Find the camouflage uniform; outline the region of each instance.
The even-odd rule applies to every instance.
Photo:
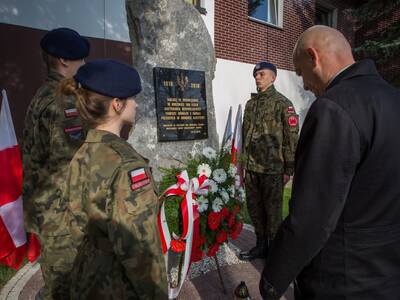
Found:
[[[294,158],[298,135],[298,118],[291,102],[276,90],[272,84],[266,91],[259,93],[248,101],[245,108],[243,126],[244,152],[245,160],[244,165],[246,172],[245,180],[248,209],[258,238],[267,240],[273,238],[282,220],[283,174],[292,175],[294,171]]]
[[[49,299],[59,299],[68,298],[68,282],[66,274],[70,272],[74,257],[73,251],[66,255],[60,255],[60,251],[71,246],[70,242],[66,236],[67,232],[60,226],[63,216],[62,212],[65,207],[60,198],[61,193],[60,186],[69,162],[84,140],[84,131],[75,107],[74,98],[55,95],[56,87],[63,76],[55,72],[50,72],[44,84],[37,92],[29,106],[25,120],[23,139],[23,165],[24,173],[23,196],[26,231],[36,233],[40,239],[42,250],[40,261],[45,283],[44,298]]]
[[[73,216],[72,229],[79,228],[84,234],[83,238],[76,229],[77,241],[81,242],[72,275],[71,299],[167,299],[167,284],[165,267],[156,221],[158,210],[158,201],[148,164],[129,144],[119,137],[109,132],[98,130],[90,130],[85,143],[76,154],[70,164],[64,197],[69,199],[70,210]],[[142,170],[139,180],[135,179],[134,173]]]

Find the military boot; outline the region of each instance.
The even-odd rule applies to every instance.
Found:
[[[257,239],[257,241],[256,246],[251,249],[248,251],[243,251],[239,254],[239,258],[242,260],[252,260],[258,258],[265,258],[267,254],[268,247],[267,242],[267,240],[263,239]]]

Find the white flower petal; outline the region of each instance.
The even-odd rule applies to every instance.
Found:
[[[225,182],[227,178],[227,176],[226,172],[222,169],[217,169],[213,171],[213,178],[216,182],[221,183]]]

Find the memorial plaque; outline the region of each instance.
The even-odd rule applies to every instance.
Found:
[[[208,139],[207,108],[205,82],[205,73],[201,71],[165,68],[159,68],[157,67],[153,69],[154,75],[154,80],[156,104],[158,135],[158,142],[177,141],[203,139]]]

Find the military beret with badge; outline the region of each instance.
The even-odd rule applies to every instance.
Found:
[[[82,59],[88,56],[90,49],[90,45],[87,39],[83,37],[76,31],[68,28],[58,28],[50,31],[44,35],[40,42],[40,45],[44,52],[51,55],[55,57],[71,60],[77,60]]]
[[[271,63],[263,61],[256,64],[253,70],[253,77],[257,76],[256,75],[256,71],[257,72],[261,70],[266,69],[273,71],[277,76],[277,69],[275,65]]]

